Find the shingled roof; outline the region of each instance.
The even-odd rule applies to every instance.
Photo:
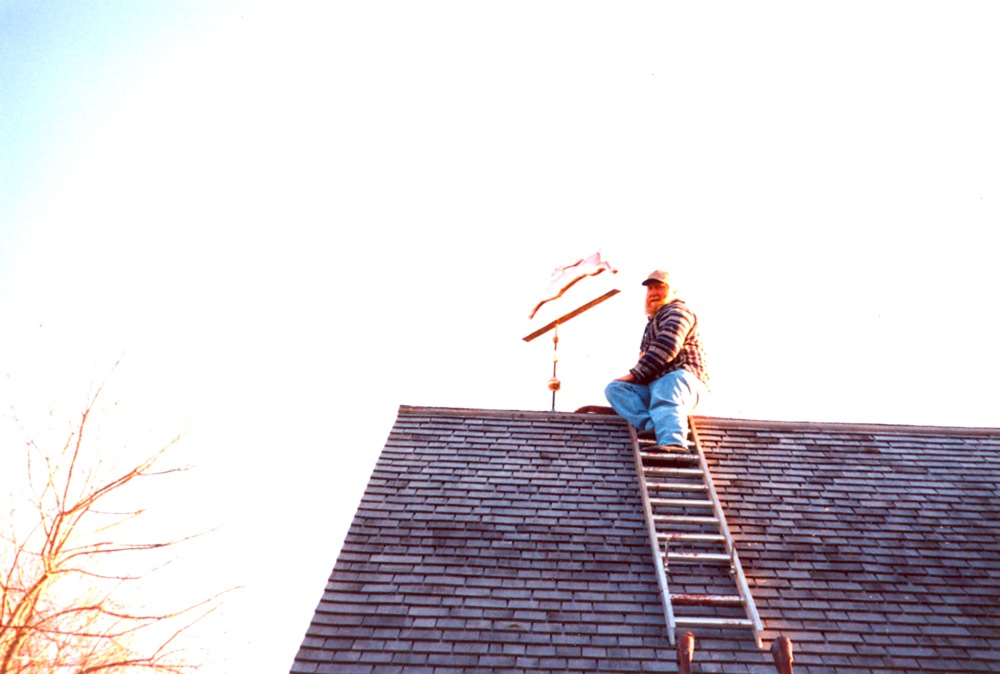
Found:
[[[627,424],[613,415],[401,407],[291,671],[298,674],[346,672],[677,672],[676,656],[668,641],[643,515]],[[764,627],[765,645],[782,633],[793,640],[798,674],[883,674],[920,671],[1000,672],[1000,430],[752,421],[699,417],[693,419]],[[698,630],[694,672],[776,672],[769,653],[757,649],[752,637]]]

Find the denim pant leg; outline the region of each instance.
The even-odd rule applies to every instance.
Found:
[[[661,445],[687,446],[688,417],[697,405],[705,387],[695,375],[685,370],[681,369],[666,374],[650,383],[650,414],[656,431],[657,443]]]
[[[622,417],[638,430],[644,430],[652,426],[652,422],[649,411],[650,401],[650,389],[646,386],[632,383],[617,381],[611,381],[605,389],[605,395],[612,408]]]

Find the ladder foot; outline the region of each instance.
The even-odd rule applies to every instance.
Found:
[[[695,641],[694,635],[690,632],[686,632],[678,638],[677,649],[677,661],[680,674],[691,674],[691,664],[693,660]]]
[[[787,636],[779,636],[773,643],[770,650],[772,654],[775,664],[780,674],[792,674],[794,659],[792,642]]]

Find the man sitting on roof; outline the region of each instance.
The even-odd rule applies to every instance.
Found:
[[[639,360],[627,374],[609,383],[605,390],[606,397],[613,409],[637,429],[641,437],[654,437],[660,448],[670,450],[686,449],[688,417],[708,390],[708,380],[703,349],[699,334],[696,316],[678,296],[666,271],[656,270],[643,283],[646,289],[645,307],[648,320],[641,343]]]

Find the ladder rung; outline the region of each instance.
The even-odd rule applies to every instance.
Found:
[[[675,552],[668,552],[667,559],[670,562],[687,563],[699,563],[704,562],[723,563],[727,563],[731,561],[731,557],[727,554],[723,553],[697,553]]]
[[[659,446],[654,442],[645,443],[640,441],[639,446],[642,451],[648,452],[654,456],[689,455],[693,455],[690,448],[684,448],[673,446],[669,449],[664,447]]]
[[[699,460],[695,454],[657,452],[653,453],[647,452],[643,452],[639,455],[644,459],[652,459],[678,461],[690,463],[695,463]]]
[[[656,445],[658,444],[656,439],[652,437],[637,437],[638,444],[643,445]],[[691,435],[688,435],[685,441],[684,440],[684,445],[688,447],[694,447],[695,443]]]
[[[665,533],[657,535],[660,540],[675,541],[708,542],[725,542],[725,537],[719,534],[676,533]]]
[[[737,595],[717,595],[695,594],[672,594],[670,598],[673,604],[703,606],[738,606],[742,605],[742,598]]]
[[[727,618],[684,616],[675,616],[675,624],[679,627],[739,627],[752,628],[753,624],[749,619],[743,618]]]
[[[644,473],[648,476],[662,476],[685,477],[703,477],[702,470],[695,468],[652,467],[644,467]]]
[[[658,446],[657,441],[653,438],[643,438],[641,437],[636,439],[640,446]],[[694,446],[694,444],[689,438],[684,444],[685,448],[690,448]]]
[[[684,491],[688,492],[699,491],[705,491],[707,487],[703,484],[677,483],[651,482],[647,482],[647,488],[652,489],[674,491]]]
[[[694,516],[672,515],[656,515],[653,522],[660,523],[685,524],[698,524],[719,525],[719,520],[714,517]]]
[[[658,498],[650,498],[649,501],[651,505],[666,506],[673,506],[686,507],[690,506],[695,507],[704,507],[711,508],[715,505],[710,501],[704,501],[692,499],[680,499]]]

